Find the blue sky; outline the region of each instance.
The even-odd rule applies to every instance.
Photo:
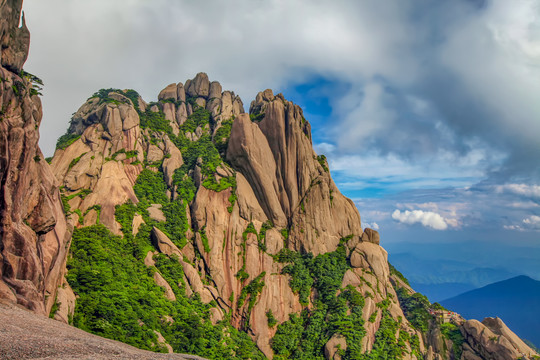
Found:
[[[509,249],[507,257],[492,257],[497,264],[519,270],[519,248],[540,246],[540,0],[505,0],[285,1],[217,1],[129,0],[112,2],[104,0],[25,0],[24,8],[32,35],[31,52],[26,68],[45,81],[43,101],[44,114],[40,143],[45,154],[52,155],[56,139],[65,131],[72,113],[98,88],[135,88],[150,102],[169,83],[183,81],[202,71],[242,97],[246,111],[258,91],[271,88],[302,106],[312,126],[315,150],[328,156],[332,174],[341,191],[356,202],[365,225],[380,229],[383,244],[392,250],[404,244],[420,243],[437,251],[438,245],[467,240]],[[485,253],[495,252],[485,245]],[[464,247],[461,256],[468,258]]]

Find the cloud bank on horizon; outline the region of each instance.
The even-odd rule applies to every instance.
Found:
[[[46,154],[52,153],[56,139],[66,130],[70,116],[96,89],[109,87],[134,88],[150,101],[170,82],[184,81],[201,71],[240,94],[246,106],[260,89],[273,88],[301,104],[313,125],[316,150],[327,154],[337,183],[347,196],[359,199],[375,198],[379,208],[368,211],[368,221],[382,226],[403,225],[449,230],[482,224],[513,230],[537,231],[540,200],[540,100],[540,0],[376,1],[253,1],[241,0],[200,2],[171,0],[113,2],[105,0],[25,0],[24,8],[32,35],[31,54],[26,68],[45,80],[44,112],[41,145]],[[428,189],[440,189],[430,194],[438,203],[438,209],[424,209],[425,198],[409,201]],[[410,202],[408,207],[398,208],[403,202]]]

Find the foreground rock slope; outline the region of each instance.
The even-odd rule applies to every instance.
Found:
[[[198,356],[179,354],[159,354],[138,349],[120,342],[106,339],[93,335],[60,322],[33,314],[18,306],[0,301],[0,351],[1,359],[6,360],[42,359],[68,360],[81,359],[103,360],[114,359],[129,360],[133,359],[148,360],[172,359],[185,360],[205,360]]]

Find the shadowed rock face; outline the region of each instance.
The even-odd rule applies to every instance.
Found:
[[[16,73],[20,72],[27,58],[30,40],[30,34],[26,26],[24,15],[21,20],[22,0],[5,0],[0,5],[0,14],[2,15],[0,19],[0,27],[1,61],[2,67],[7,69],[12,72]],[[20,20],[22,24],[20,28],[19,25]]]
[[[42,154],[38,146],[39,135],[38,130],[42,117],[41,101],[37,95],[33,95],[30,77],[20,73],[28,53],[29,34],[23,20],[22,27],[18,27],[21,11],[22,1],[1,1],[0,10],[2,16],[0,20],[1,61],[0,74],[0,103],[1,107],[0,124],[0,297],[19,303],[39,313],[48,313],[56,298],[57,290],[63,279],[67,251],[72,231],[65,218],[56,180]]]

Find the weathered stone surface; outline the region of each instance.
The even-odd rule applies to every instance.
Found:
[[[374,244],[379,245],[380,241],[380,237],[378,232],[377,231],[370,228],[366,228],[363,233],[361,239],[361,241],[365,242],[369,242]]]
[[[184,85],[182,83],[178,83],[177,86],[177,100],[180,101],[184,102],[186,101],[186,97]]]
[[[508,328],[501,319],[495,318],[486,318],[481,322],[474,320],[465,321],[462,327],[462,331],[468,344],[467,353],[467,357],[472,359],[476,356],[485,359],[503,360],[504,359],[531,358],[538,355]]]
[[[150,162],[155,162],[160,161],[163,159],[164,155],[163,151],[158,147],[156,145],[150,144],[148,145],[147,154],[147,160]]]
[[[268,142],[258,126],[252,122],[247,114],[241,114],[235,121],[232,128],[227,155],[228,160],[243,174],[250,184],[254,186],[253,190],[257,198],[267,217],[272,220],[275,225],[282,226],[286,225],[286,217],[279,200],[279,186],[275,178],[276,166],[274,158]]]
[[[536,355],[536,353],[522,342],[520,344],[516,343],[516,335],[507,328],[501,320],[489,319],[484,324],[476,320],[468,320],[463,325],[464,334],[467,342],[471,349],[475,351],[478,356],[485,359],[503,360],[504,359],[516,359],[519,357]],[[492,328],[485,325],[493,326]],[[493,332],[492,329],[498,332]]]
[[[210,83],[209,98],[210,99],[221,98],[222,88],[221,84],[219,82],[215,81],[214,81]]]
[[[347,347],[346,339],[342,336],[335,333],[331,338],[325,345],[324,350],[325,358],[328,360],[341,360],[341,355],[337,351],[340,350],[346,351]]]
[[[158,343],[166,347],[168,353],[171,354],[174,352],[172,347],[166,340],[161,333],[155,330],[154,331],[155,335],[156,333]]]
[[[178,124],[178,125],[182,125],[187,119],[188,115],[187,108],[185,103],[183,103],[179,105],[176,112],[176,120]]]
[[[210,87],[210,83],[208,77],[206,73],[198,73],[194,79],[190,81],[186,82],[186,91],[187,95],[194,97],[202,97],[207,98],[209,94]]]
[[[150,218],[159,222],[163,222],[166,221],[166,218],[161,210],[162,206],[161,204],[152,204],[151,206],[147,208]]]
[[[39,135],[38,130],[42,117],[42,109],[39,97],[30,95],[31,82],[24,77],[20,78],[20,72],[28,54],[29,33],[23,18],[22,27],[18,28],[23,1],[8,0],[0,2],[0,41],[1,45],[0,88],[0,105],[2,111],[0,121],[0,297],[16,302],[40,314],[48,314],[55,300],[58,288],[63,281],[66,257],[73,226],[67,222],[64,214],[57,183],[38,146]]]
[[[350,259],[351,263],[351,266],[359,268],[369,269],[374,272],[375,276],[380,279],[384,279],[387,283],[389,276],[389,271],[387,259],[387,252],[380,246],[370,243],[359,243],[353,252]]]
[[[166,119],[171,122],[171,125],[176,124],[176,105],[173,103],[167,102],[162,104],[162,110],[164,114]]]
[[[19,73],[27,59],[30,41],[30,34],[26,25],[25,19],[23,14],[21,27],[19,27],[19,21],[21,20],[22,0],[9,0],[0,2],[0,13],[3,17],[0,21],[0,31],[1,57],[1,66],[14,73]]]
[[[174,243],[160,230],[155,227],[154,226],[151,233],[151,237],[154,245],[161,253],[163,253],[167,255],[171,255],[175,254],[180,258],[182,258],[182,253]]]
[[[65,323],[69,323],[69,318],[72,317],[75,309],[76,297],[68,283],[65,280],[62,285],[58,288],[55,301],[59,305],[56,314],[54,315],[54,319],[61,321]]]
[[[164,289],[164,295],[168,300],[172,301],[176,301],[176,297],[171,287],[170,286],[160,273],[156,271],[153,276],[154,280],[156,284]]]
[[[139,228],[144,222],[143,216],[139,214],[135,214],[132,224],[132,234],[135,236],[138,232]]]
[[[172,83],[165,88],[160,92],[158,96],[158,100],[166,100],[171,99],[175,101],[178,100],[177,85],[178,84]]]
[[[509,329],[505,323],[499,318],[494,318],[488,317],[483,320],[482,323],[484,325],[496,334],[502,336],[508,340],[517,351],[524,355],[529,356],[537,355],[530,347],[513,332]]]
[[[169,187],[172,187],[173,183],[173,178],[175,170],[182,166],[184,162],[183,161],[182,155],[180,151],[171,141],[167,139],[166,142],[166,152],[168,156],[164,159],[163,163],[163,167],[164,177],[166,182]]]

